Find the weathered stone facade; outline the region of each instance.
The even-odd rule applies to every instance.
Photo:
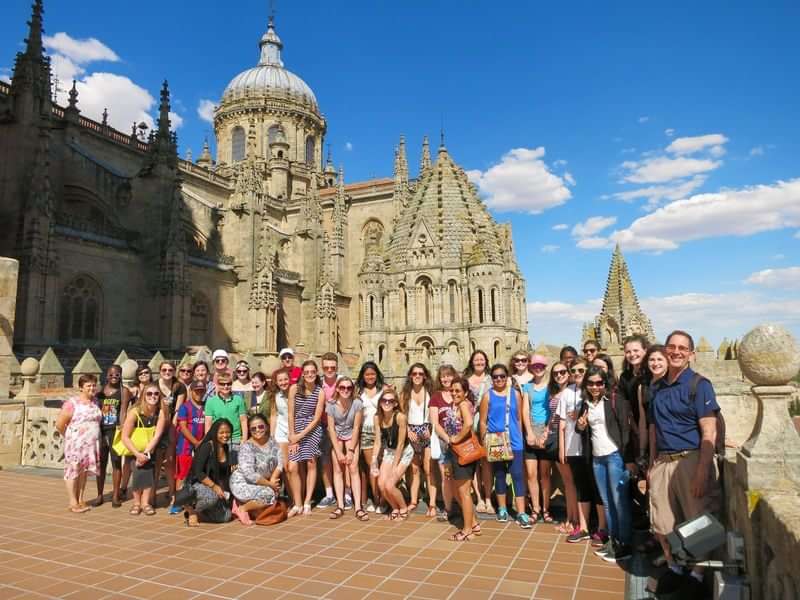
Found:
[[[167,349],[174,353],[192,346],[224,347],[261,357],[289,345],[306,354],[335,350],[354,363],[370,357],[383,362],[393,375],[403,372],[410,361],[422,358],[437,362],[448,349],[465,361],[471,347],[481,347],[499,359],[528,343],[523,281],[514,258],[509,225],[496,225],[446,150],[434,166],[427,150],[417,182],[410,178],[403,148],[396,151],[394,177],[344,185],[343,172],[322,159],[327,124],[311,88],[283,66],[281,42],[271,21],[261,41],[258,65],[236,76],[224,91],[214,113],[216,161],[206,145],[195,162],[177,157],[177,139],[169,121],[170,93],[165,81],[161,94],[157,125],[145,140],[136,124],[129,135],[82,116],[75,86],[65,108],[52,102],[50,62],[42,46],[42,1],[35,0],[25,49],[17,55],[11,85],[0,82],[0,216],[16,233],[0,240],[0,254],[20,260],[15,347],[19,353],[39,355],[47,346],[74,350],[74,361],[86,347]],[[425,232],[405,227],[413,205],[432,206],[442,200],[445,214],[425,219]],[[383,319],[400,305],[401,287],[411,301],[407,324]],[[417,320],[416,302],[429,301],[429,320]],[[386,303],[373,309],[373,322],[366,321],[368,296]],[[450,225],[472,219],[451,241]],[[454,316],[450,307],[450,283],[455,285]],[[382,262],[382,276],[368,269]]]

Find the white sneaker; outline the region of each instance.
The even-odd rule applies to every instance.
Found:
[[[366,511],[372,513],[373,513],[377,510],[371,500],[368,500],[366,506]]]

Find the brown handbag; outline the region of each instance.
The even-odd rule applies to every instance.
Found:
[[[288,506],[286,501],[282,499],[277,499],[275,503],[264,508],[258,515],[254,521],[256,525],[268,526],[280,523],[288,519]]]
[[[450,445],[451,450],[455,453],[459,465],[466,466],[487,456],[487,452],[480,442],[474,431],[470,431],[470,435],[460,442]]]

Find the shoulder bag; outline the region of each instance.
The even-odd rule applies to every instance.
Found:
[[[453,451],[457,458],[459,465],[464,466],[471,464],[487,456],[487,452],[481,444],[477,436],[474,431],[470,431],[470,435],[460,442],[450,445],[451,450]]]
[[[268,526],[277,524],[287,520],[288,516],[288,509],[286,500],[280,499],[276,499],[275,503],[262,509],[254,521],[256,525]]]
[[[137,426],[131,434],[130,438],[133,445],[138,452],[144,452],[150,442],[151,442],[155,435],[156,426],[144,427],[140,416],[137,410]],[[114,440],[111,447],[118,456],[132,456],[133,454],[122,441],[121,428],[117,428],[115,432]]]
[[[510,406],[513,389],[509,384],[506,395],[505,408],[505,429],[501,432],[488,432],[485,439],[487,456],[488,462],[500,462],[513,460],[514,454],[511,445],[509,428],[510,420]]]

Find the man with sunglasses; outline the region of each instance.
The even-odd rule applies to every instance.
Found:
[[[229,355],[227,351],[223,349],[217,349],[212,353],[213,371],[212,381],[216,384],[221,375],[222,376],[234,377],[232,371],[229,367]]]
[[[209,397],[205,404],[204,410],[205,416],[205,431],[209,431],[214,421],[224,418],[231,422],[233,427],[229,444],[229,451],[230,461],[232,465],[237,463],[239,446],[248,439],[247,418],[247,410],[244,400],[241,395],[232,393],[232,377],[222,374],[217,381],[216,394]]]
[[[651,453],[651,467],[649,473],[651,519],[653,528],[661,544],[670,569],[659,581],[659,592],[687,586],[702,591],[703,567],[694,567],[687,578],[682,568],[675,563],[665,538],[678,524],[698,516],[705,512],[718,510],[721,491],[715,453],[717,437],[717,416],[720,410],[711,381],[696,375],[689,365],[694,355],[694,341],[690,334],[677,329],[668,335],[665,345],[668,363],[667,375],[652,386],[652,398],[649,404],[650,439],[656,450]]]
[[[328,413],[327,408],[331,403],[335,404],[334,396],[336,389],[336,384],[339,377],[338,372],[338,358],[336,354],[329,352],[321,356],[321,366],[323,374],[322,387],[326,402],[322,418],[322,425],[325,433],[322,438],[320,447],[321,453],[320,460],[322,468],[321,475],[326,494],[316,505],[321,508],[326,508],[336,505],[336,500],[333,487],[332,443],[328,431]],[[349,485],[346,485],[345,509],[352,508],[352,503]]]
[[[292,385],[297,383],[302,374],[302,369],[294,365],[294,353],[293,349],[288,347],[280,350],[279,355],[281,363],[281,368],[288,369],[290,377],[290,382]]]
[[[589,365],[591,365],[596,357],[599,351],[599,347],[596,341],[591,340],[587,340],[583,346],[583,353],[584,357]]]

